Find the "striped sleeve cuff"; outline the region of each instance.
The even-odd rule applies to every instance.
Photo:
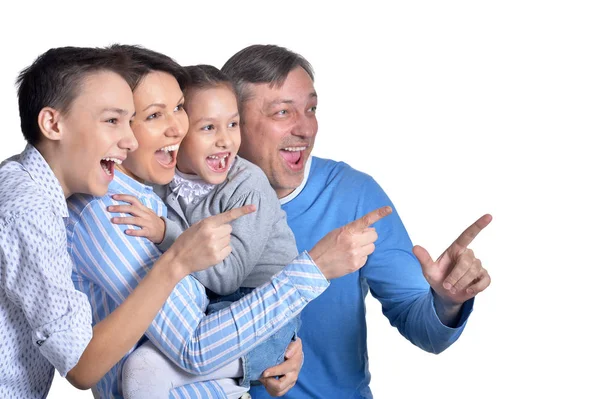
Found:
[[[325,291],[325,290],[330,284],[310,256],[307,251],[304,251],[289,264],[282,271],[291,283],[307,302],[315,298]]]

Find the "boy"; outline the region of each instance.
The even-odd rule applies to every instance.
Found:
[[[66,198],[75,193],[104,194],[113,177],[114,165],[122,162],[138,146],[129,125],[134,109],[129,77],[133,67],[129,60],[102,49],[65,47],[48,50],[21,73],[17,81],[22,132],[28,143],[23,153],[6,160],[0,167],[0,354],[0,397],[44,398],[49,390],[55,368],[77,388],[86,389],[95,384],[139,339],[178,281],[191,272],[210,266],[192,263],[205,249],[194,245],[200,229],[175,243],[177,249],[165,253],[131,296],[107,318],[92,329],[90,307],[85,295],[75,290],[71,278],[72,264],[67,252],[64,218],[68,216]]]

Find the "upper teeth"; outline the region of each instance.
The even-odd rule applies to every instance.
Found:
[[[302,147],[288,147],[284,148],[285,151],[289,151],[293,152],[298,151],[302,151],[306,149],[308,147],[304,146]]]
[[[168,152],[175,151],[179,148],[179,144],[174,145],[168,146],[167,146],[160,149],[161,151]]]
[[[213,155],[207,156],[209,157],[207,158],[220,160],[219,162],[219,166],[220,168],[224,168],[226,164],[226,161],[229,155],[230,154],[227,154],[222,156]]]
[[[105,157],[107,158],[102,158],[102,160],[107,161],[111,161],[118,165],[121,165],[123,161],[117,158]]]

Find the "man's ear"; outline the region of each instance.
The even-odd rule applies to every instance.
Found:
[[[41,133],[49,140],[56,141],[62,138],[61,132],[59,126],[59,120],[62,116],[59,111],[53,108],[49,107],[44,107],[38,115],[38,125]]]

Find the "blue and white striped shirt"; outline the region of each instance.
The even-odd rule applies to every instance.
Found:
[[[258,288],[228,308],[208,316],[204,313],[208,304],[204,287],[192,276],[185,277],[175,288],[147,331],[146,336],[177,365],[192,373],[199,374],[209,373],[238,358],[266,339],[270,334],[294,317],[313,299],[319,295],[330,285],[307,254],[303,253],[266,284]],[[147,239],[125,235],[124,230],[131,227],[113,224],[110,219],[115,215],[107,212],[107,206],[118,204],[110,197],[115,194],[128,194],[136,197],[159,216],[166,216],[166,206],[150,187],[142,184],[116,170],[107,195],[101,198],[82,195],[72,196],[68,201],[70,218],[67,228],[69,251],[74,260],[73,279],[76,287],[87,294],[91,303],[94,324],[101,321],[129,295],[161,255],[160,250]],[[99,383],[98,388],[103,398],[120,398],[121,369],[125,357]],[[213,392],[202,396],[201,389],[209,390],[210,384],[199,383],[177,389],[173,397],[220,397]]]
[[[68,256],[64,220],[68,214],[63,189],[48,164],[35,147],[28,145],[23,153],[7,160],[0,167],[0,398],[45,398],[51,385],[55,367],[63,377],[76,365],[92,337],[92,324],[90,306],[85,295],[75,289],[71,280],[72,261]]]

